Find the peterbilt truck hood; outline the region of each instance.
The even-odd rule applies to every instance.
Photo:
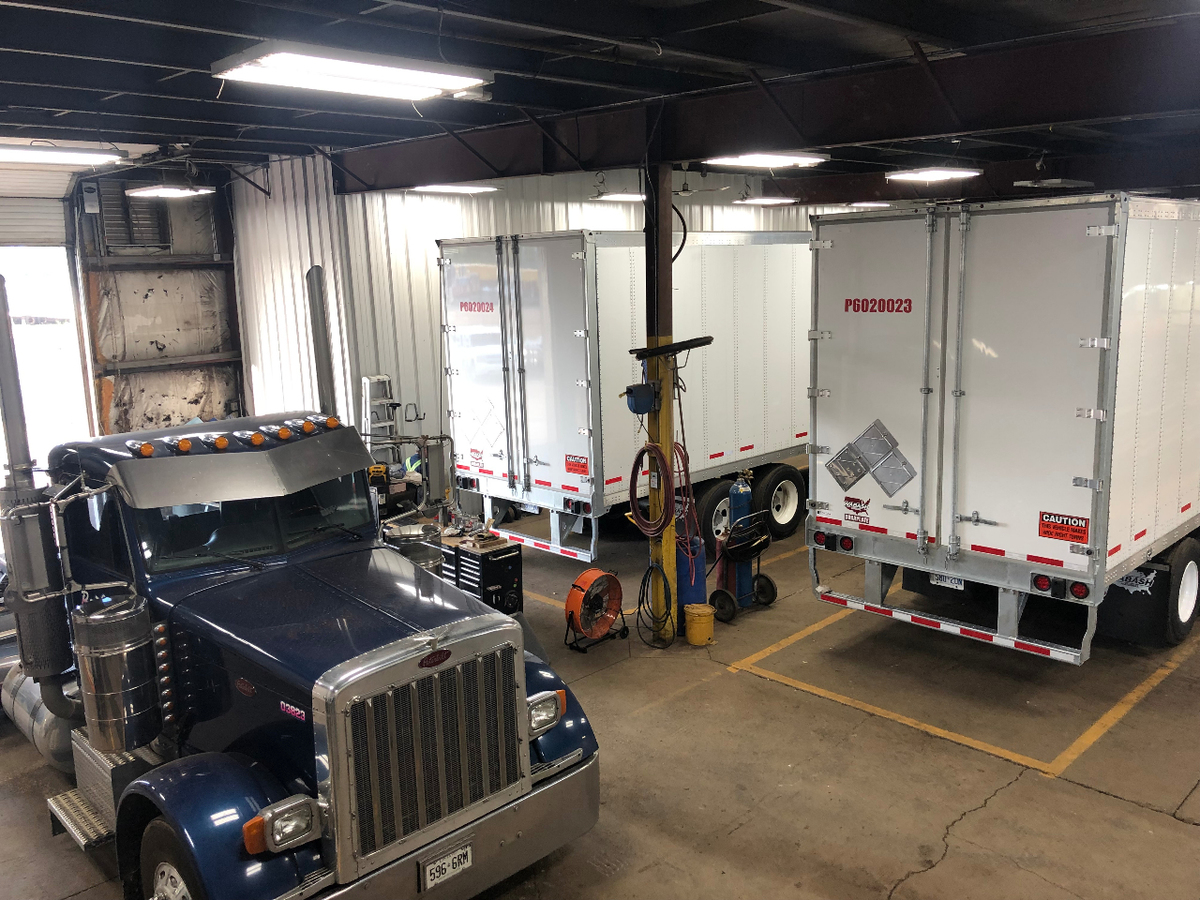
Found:
[[[227,646],[231,651],[308,693],[319,677],[338,664],[401,639],[480,615],[495,614],[490,608],[416,566],[392,548],[373,544],[322,558],[291,562],[196,590],[175,601],[172,619],[181,627]]]

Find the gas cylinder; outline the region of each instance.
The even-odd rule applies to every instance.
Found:
[[[751,514],[751,487],[744,477],[740,476],[730,490],[730,512],[729,521],[731,530],[739,521]],[[753,567],[751,562],[735,564],[735,594],[740,607],[750,607],[753,603]]]

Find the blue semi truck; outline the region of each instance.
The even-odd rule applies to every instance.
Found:
[[[465,898],[513,874],[590,829],[598,818],[599,755],[590,722],[521,619],[499,613],[408,561],[383,542],[365,471],[372,461],[358,434],[330,417],[309,412],[214,422],[63,444],[49,456],[50,488],[34,489],[17,398],[3,389],[10,466],[2,521],[11,579],[5,603],[16,615],[21,658],[21,698],[33,691],[51,724],[68,722],[77,788],[48,800],[53,827],[86,848],[113,843],[126,898],[141,900],[302,900],[306,898]]]

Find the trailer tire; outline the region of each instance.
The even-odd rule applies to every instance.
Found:
[[[145,900],[153,900],[157,895],[157,881],[165,881],[167,889],[164,895],[175,900],[207,900],[207,896],[191,855],[173,827],[160,815],[151,821],[142,834],[139,867],[141,878],[141,892]]]
[[[1174,548],[1169,558],[1170,580],[1165,638],[1168,644],[1176,645],[1182,642],[1192,630],[1196,618],[1198,602],[1200,598],[1200,543],[1190,537],[1182,540]]]
[[[807,491],[806,477],[797,469],[788,464],[775,464],[756,469],[752,493],[752,508],[754,512],[767,511],[767,523],[773,539],[780,539],[793,535],[804,520]]]
[[[718,479],[709,483],[703,488],[697,501],[697,512],[701,533],[706,549],[709,559],[715,559],[718,536],[724,537],[729,527],[729,493],[733,483],[730,479]]]

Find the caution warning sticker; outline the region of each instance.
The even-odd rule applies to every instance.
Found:
[[[1039,524],[1038,535],[1042,537],[1082,544],[1088,544],[1090,522],[1088,518],[1042,511],[1039,515]]]
[[[589,461],[587,457],[567,454],[565,457],[565,470],[568,474],[589,475]]]

